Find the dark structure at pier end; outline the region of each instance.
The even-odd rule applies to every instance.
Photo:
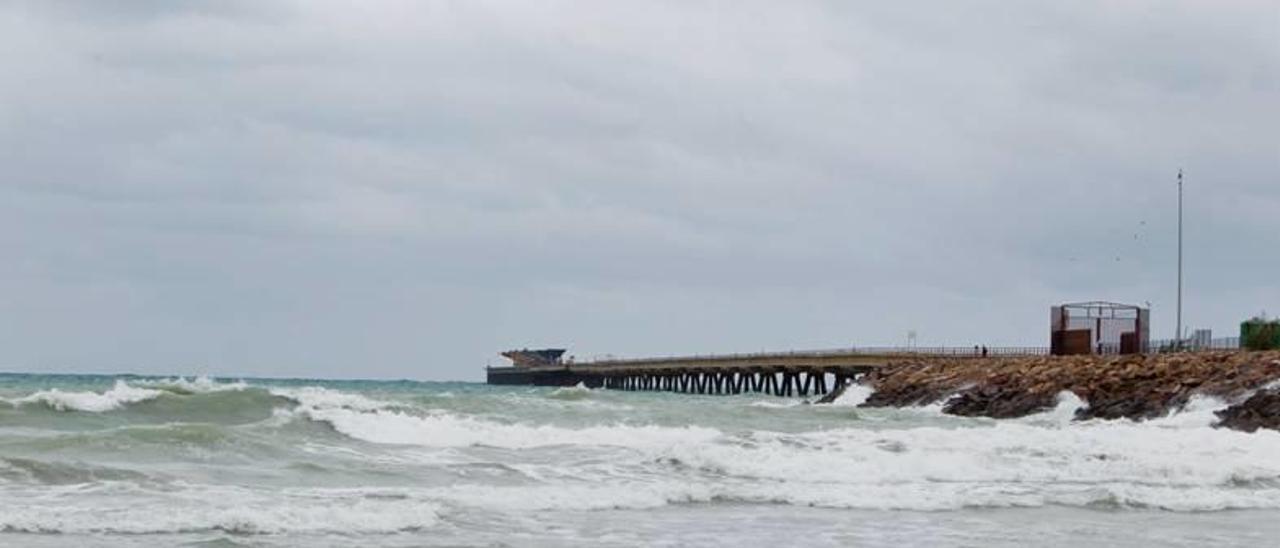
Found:
[[[563,354],[567,351],[564,349],[549,349],[533,350],[523,349],[521,350],[512,350],[504,352],[501,355],[511,360],[514,367],[522,368],[545,367],[553,367],[561,364]]]
[[[1097,301],[1065,304],[1051,308],[1051,338],[1050,353],[1056,356],[1098,354],[1145,354],[1149,348],[1150,310],[1139,306]]]

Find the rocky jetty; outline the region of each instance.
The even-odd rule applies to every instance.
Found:
[[[907,359],[872,372],[859,381],[875,389],[864,405],[871,407],[924,405],[943,402],[945,414],[1007,418],[1024,416],[1052,408],[1060,391],[1071,391],[1089,403],[1077,412],[1077,419],[1104,418],[1148,419],[1163,416],[1184,406],[1197,393],[1239,403],[1220,413],[1221,426],[1251,431],[1259,427],[1280,429],[1280,391],[1254,392],[1280,379],[1280,351],[1260,352],[1203,352],[1151,355],[1003,358]]]
[[[1220,426],[1248,432],[1253,432],[1261,428],[1280,430],[1280,389],[1261,390],[1244,401],[1215,413],[1220,420],[1218,424]]]

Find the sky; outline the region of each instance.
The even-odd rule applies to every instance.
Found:
[[[508,348],[565,347],[578,358],[903,345],[912,330],[919,345],[1046,346],[1051,304],[1106,299],[1152,306],[1153,338],[1175,336],[1177,171],[1185,170],[1185,324],[1230,337],[1247,316],[1280,312],[1280,6],[1274,1],[885,2],[879,1],[246,1],[0,1],[0,371],[475,380]]]

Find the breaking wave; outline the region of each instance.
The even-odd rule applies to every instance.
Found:
[[[1010,421],[945,417],[937,409],[860,409],[854,414],[786,399],[702,398],[626,401],[625,414],[609,415],[614,395],[593,399],[591,405],[547,405],[548,399],[576,398],[588,389],[489,393],[446,398],[312,386],[222,382],[198,379],[121,380],[98,392],[44,389],[7,400],[19,410],[45,410],[27,426],[0,428],[0,531],[140,534],[207,531],[240,535],[331,532],[381,534],[432,528],[456,514],[643,509],[686,504],[773,504],[844,509],[935,511],[1011,507],[1150,508],[1181,512],[1280,508],[1280,433],[1267,431],[1250,434],[1210,427],[1213,413],[1226,403],[1206,398],[1195,399],[1181,412],[1154,421],[1073,421],[1076,410],[1087,404],[1069,391],[1060,394],[1055,409]],[[113,423],[63,431],[39,429],[51,421],[108,420]],[[853,386],[834,405],[857,406],[870,392]],[[166,424],[136,423],[146,412],[166,418]],[[241,478],[240,487],[219,486],[225,474]],[[751,411],[765,404],[788,411]],[[262,481],[279,482],[279,490],[256,485]]]
[[[275,494],[236,489],[191,489],[149,504],[138,505],[134,500],[120,501],[90,492],[75,500],[40,501],[22,504],[17,501],[0,501],[0,532],[103,534],[147,534],[221,532],[237,535],[253,535],[295,533],[383,534],[432,528],[439,523],[439,505],[430,501],[356,496],[345,490],[316,490]]]
[[[590,397],[592,392],[590,388],[586,387],[584,383],[580,383],[571,387],[560,387],[553,390],[548,396],[553,399],[566,400],[572,401],[586,399]]]
[[[422,416],[394,410],[383,410],[368,412],[344,408],[316,407],[303,404],[297,411],[309,419],[326,423],[342,434],[367,442],[432,447],[457,447],[480,446],[508,448],[526,448],[564,445],[642,447],[705,442],[722,435],[718,430],[702,427],[676,427],[616,425],[587,427],[575,429],[546,425],[507,424],[448,413],[439,413]]]
[[[832,402],[832,405],[841,406],[851,406],[855,407],[864,403],[872,394],[874,390],[870,387],[862,384],[849,384],[841,395]]]
[[[350,400],[327,392],[293,393],[299,404],[294,412],[308,420],[326,423],[342,434],[364,442],[431,448],[489,447],[516,450],[556,447],[619,447],[630,452],[598,464],[561,470],[562,475],[605,479],[608,487],[558,486],[471,488],[434,493],[435,497],[487,507],[512,499],[527,507],[542,499],[551,508],[641,508],[669,503],[724,501],[780,503],[841,508],[937,510],[976,506],[1115,505],[1196,511],[1242,508],[1280,508],[1280,466],[1271,455],[1280,454],[1280,433],[1250,434],[1211,428],[1202,419],[1222,402],[1203,401],[1183,414],[1145,423],[1126,421],[1071,421],[1076,410],[1086,404],[1069,391],[1060,395],[1056,409],[1018,421],[988,421],[980,428],[921,427],[900,429],[837,428],[803,433],[752,431],[735,433],[702,426],[673,427],[619,424],[574,428],[501,422],[442,411],[417,414],[368,399]]]
[[[218,382],[206,377],[197,377],[192,379],[180,378],[135,380],[131,382],[121,379],[116,380],[111,388],[100,392],[91,390],[79,391],[65,391],[57,387],[38,391],[23,397],[0,399],[13,407],[41,405],[53,410],[94,413],[103,413],[123,409],[132,404],[151,401],[166,395],[180,396],[231,391],[244,391],[250,386],[242,381],[232,382]]]
[[[120,409],[128,404],[152,400],[166,393],[161,390],[131,386],[126,381],[118,380],[112,388],[104,392],[65,392],[57,388],[37,392],[25,397],[7,400],[15,406],[41,404],[58,411],[77,411],[99,413]]]

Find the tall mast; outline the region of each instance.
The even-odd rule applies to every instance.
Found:
[[[1179,169],[1178,176],[1178,246],[1177,269],[1177,333],[1175,338],[1177,350],[1182,348],[1182,337],[1183,329],[1182,324],[1183,273],[1183,174],[1182,169]]]

